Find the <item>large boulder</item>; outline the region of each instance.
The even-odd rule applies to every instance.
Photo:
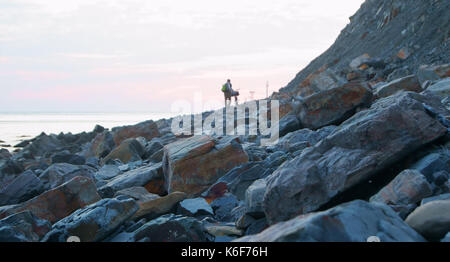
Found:
[[[33,171],[29,170],[23,173],[16,178],[9,184],[4,188],[0,190],[0,206],[5,205],[10,205],[20,203],[38,195],[43,192],[44,186],[40,179],[35,175]]]
[[[139,209],[133,217],[134,219],[138,219],[144,217],[150,219],[155,218],[164,214],[166,214],[173,210],[179,202],[184,200],[187,196],[184,192],[173,192],[166,196],[145,201],[139,202]]]
[[[141,144],[137,140],[132,138],[133,139],[128,139],[123,141],[120,145],[110,152],[106,157],[102,159],[102,164],[106,163],[110,160],[114,160],[119,159],[122,163],[126,163],[135,161],[139,161],[144,154],[144,149]]]
[[[164,176],[162,170],[162,164],[158,163],[150,166],[146,166],[131,170],[115,177],[105,185],[100,188],[99,191],[103,196],[110,197],[116,192],[120,190],[128,188],[137,186],[144,187],[151,193],[160,194],[164,193]]]
[[[168,214],[148,222],[134,232],[133,231],[135,241],[153,242],[205,242],[210,241],[210,237],[207,233],[202,223],[194,218],[171,214]]]
[[[39,176],[40,180],[44,183],[47,190],[54,188],[76,177],[86,177],[91,179],[95,179],[95,170],[88,166],[79,166],[66,163],[57,163],[59,164],[54,164],[49,167]]]
[[[128,219],[138,210],[138,206],[133,199],[120,200],[118,199],[103,199],[103,200],[78,210],[69,216],[54,224],[51,231],[44,237],[43,241],[48,242],[66,242],[70,236],[76,236],[83,242],[90,242],[101,241],[115,230],[124,222]]]
[[[45,234],[51,230],[51,225],[47,220],[40,219],[35,216],[29,211],[24,211],[7,217],[1,220],[0,221],[0,242],[38,242]]]
[[[378,202],[386,204],[390,206],[403,217],[410,213],[422,199],[432,195],[433,191],[432,185],[427,180],[421,173],[415,170],[404,170],[397,176],[386,186],[370,199],[371,202]]]
[[[47,220],[52,223],[56,222],[69,215],[76,210],[85,206],[96,202],[101,199],[97,192],[94,182],[90,179],[85,177],[76,177],[71,180],[51,190],[47,191],[36,197],[20,204],[0,211],[0,219],[13,214],[25,211],[29,211],[38,218]]]
[[[411,228],[390,208],[384,204],[374,203],[370,203],[360,200],[356,200],[351,202],[343,204],[326,211],[299,216],[288,221],[275,224],[257,235],[246,236],[235,241],[240,242],[367,242],[370,237],[377,237],[383,242],[415,242],[424,241],[426,240]]]
[[[369,109],[358,113],[343,123],[326,138],[313,147],[303,150],[302,154],[284,164],[280,168],[267,178],[267,188],[264,200],[264,207],[266,215],[270,223],[286,220],[300,214],[308,213],[314,211],[337,195],[362,182],[424,145],[444,136],[448,130],[428,114],[422,103],[427,103],[427,98],[417,93],[407,92],[379,100]]]
[[[405,77],[398,79],[397,79],[378,88],[377,89],[375,93],[375,96],[379,98],[390,96],[400,91],[406,91],[421,92],[422,88],[417,77],[418,76],[412,75]]]
[[[113,136],[114,142],[115,140],[116,145],[120,145],[123,141],[130,138],[134,138],[143,137],[149,141],[155,137],[161,136],[160,135],[157,124],[154,121],[150,120],[149,121],[143,122],[135,125],[129,126],[118,127],[112,129]]]
[[[348,82],[333,71],[333,70],[329,69],[327,65],[320,68],[316,71],[308,75],[298,86],[296,90],[297,92],[293,95],[298,95],[304,97],[310,96],[316,93],[319,93],[342,85]]]
[[[233,168],[244,163],[248,162],[248,156],[242,147],[237,138],[227,137],[220,139],[214,139],[209,136],[194,136],[165,146],[165,152],[163,162],[164,173],[166,178],[167,188],[167,192],[181,191],[193,196],[197,196],[203,191],[213,184],[219,178],[224,175]]]
[[[98,180],[109,180],[114,178],[121,174],[122,172],[117,165],[103,165],[95,174],[95,178]]]
[[[367,87],[360,83],[350,83],[339,87],[334,88],[315,94],[304,99],[297,109],[297,115],[303,127],[306,127],[312,129],[317,129],[329,125],[338,124],[351,116],[355,112],[358,107],[366,106],[370,105],[372,98],[372,93]]]
[[[409,225],[426,238],[430,240],[439,240],[445,236],[450,230],[450,200],[438,200],[429,202],[419,207],[410,214],[405,221]]]

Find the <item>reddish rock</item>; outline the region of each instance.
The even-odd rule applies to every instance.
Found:
[[[303,126],[312,129],[316,129],[341,122],[352,115],[357,107],[365,105],[369,105],[372,99],[372,93],[366,86],[360,83],[349,83],[339,87],[335,88],[310,96],[303,101],[297,111],[297,115],[300,121]]]
[[[243,149],[237,138],[232,138],[228,137],[216,140],[209,136],[196,136],[178,141],[165,146],[165,151],[163,163],[163,167],[167,185],[168,193],[177,191],[184,192],[192,196],[196,196],[213,184],[219,178],[234,167],[242,164],[248,162],[248,156]]]
[[[136,125],[120,127],[112,129],[113,134],[113,138],[116,144],[116,145],[120,145],[124,140],[131,138],[143,137],[147,139],[147,140],[151,140],[152,138],[160,136],[157,124],[154,121],[150,120],[149,121],[143,122]]]
[[[332,71],[328,69],[328,65],[324,65],[315,72],[311,74],[303,81],[299,84],[297,93],[296,95],[300,96],[305,97],[336,87],[340,86],[347,81],[338,76]]]
[[[4,210],[0,211],[0,219],[10,215],[25,211],[29,211],[38,218],[47,220],[53,223],[69,215],[76,210],[85,206],[96,202],[101,199],[97,192],[94,182],[90,179],[85,177],[76,177],[64,184],[46,192],[34,198],[20,204]]]
[[[109,160],[113,160],[118,159],[123,163],[127,163],[129,162],[141,160],[141,156],[143,156],[144,152],[145,154],[144,149],[140,143],[135,139],[128,139],[124,141],[117,147],[106,156],[102,161],[102,165],[106,163]]]

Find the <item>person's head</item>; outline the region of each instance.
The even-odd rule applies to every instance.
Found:
[[[227,82],[231,82],[230,78],[229,80],[228,78]]]

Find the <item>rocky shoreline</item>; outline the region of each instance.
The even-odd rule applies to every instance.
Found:
[[[271,99],[280,101],[280,139],[276,145],[262,146],[258,136],[218,136],[214,135],[176,136],[171,131],[171,118],[108,129],[97,125],[93,131],[76,134],[42,134],[18,145],[21,149],[13,153],[0,148],[0,242],[65,242],[75,237],[84,242],[221,242],[346,241],[365,242],[374,237],[381,241],[423,242],[428,241],[450,242],[450,69],[448,49],[442,54],[431,53],[423,63],[417,61],[426,50],[414,54],[414,47],[400,52],[395,48],[381,54],[366,46],[371,54],[360,52],[356,55],[345,53],[345,63],[336,62],[336,52],[329,52],[314,62],[287,87],[272,95]],[[361,14],[376,13],[375,22],[381,22],[378,34],[391,34],[387,28],[397,29],[399,22],[395,17],[405,15],[412,7],[386,1],[366,1],[348,26],[357,28],[351,33],[344,31],[330,51],[351,39],[361,39],[358,23],[368,23]],[[428,5],[433,10],[448,10],[448,1],[418,1],[416,8]],[[424,15],[423,25],[442,13],[436,11]],[[434,42],[436,48],[448,44],[448,37]],[[432,60],[435,54],[446,63],[425,63]],[[311,70],[318,61],[324,62],[318,70]],[[403,39],[400,46],[413,40],[416,36]],[[435,24],[436,31],[443,25]]]

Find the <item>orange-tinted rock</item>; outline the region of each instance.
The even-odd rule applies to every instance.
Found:
[[[174,192],[166,196],[146,201],[138,202],[139,207],[138,211],[134,214],[133,219],[138,219],[144,217],[151,219],[160,216],[169,212],[174,208],[176,204],[185,199],[186,199],[187,195],[182,192]]]
[[[108,160],[112,160],[119,159],[123,163],[127,163],[131,161],[136,161],[141,160],[141,156],[145,153],[144,149],[140,143],[135,139],[128,139],[124,141],[110,153],[102,160],[102,164],[106,163]]]
[[[227,137],[216,140],[208,136],[196,136],[178,141],[165,146],[165,151],[163,163],[164,172],[169,193],[177,191],[184,192],[192,196],[197,196],[203,191],[213,184],[219,178],[225,174],[234,167],[242,164],[248,162],[248,156],[243,149],[237,138]]]
[[[309,97],[304,100],[298,109],[297,114],[302,125],[305,127],[312,129],[317,129],[329,125],[339,123],[348,118],[352,115],[357,107],[370,104],[372,97],[371,91],[362,83],[349,83],[337,88],[335,88],[319,93]]]
[[[157,124],[154,121],[150,120],[149,121],[143,122],[136,125],[120,127],[112,129],[113,133],[113,138],[116,144],[116,145],[120,145],[124,140],[131,138],[143,137],[147,139],[147,140],[151,140],[152,138],[160,136]]]
[[[305,97],[336,87],[340,86],[347,81],[338,76],[330,70],[328,69],[328,65],[324,65],[315,72],[311,74],[298,86],[298,90],[296,95],[300,96]]]
[[[34,198],[20,204],[4,210],[0,214],[0,219],[10,215],[25,211],[29,211],[38,218],[47,220],[54,223],[67,216],[76,210],[85,206],[96,202],[101,199],[97,192],[95,184],[91,179],[84,177],[76,177],[64,184],[46,192]]]

